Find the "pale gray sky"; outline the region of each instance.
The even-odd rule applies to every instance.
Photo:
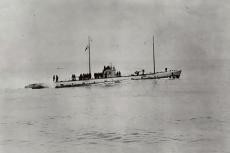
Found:
[[[57,66],[65,67],[66,73],[87,71],[87,54],[84,50],[87,43],[87,38],[89,34],[92,38],[92,55],[93,71],[100,71],[102,66],[111,62],[118,66],[121,70],[127,70],[146,66],[147,69],[151,70],[152,59],[152,36],[155,35],[156,54],[158,62],[159,68],[172,64],[161,62],[171,60],[185,61],[187,60],[226,59],[230,59],[230,52],[228,51],[230,47],[230,0],[115,0],[10,0],[0,0],[0,72],[5,75],[0,77],[1,82],[11,74],[21,78],[35,77],[36,73],[44,73],[44,76],[51,75]],[[186,63],[181,62],[182,67]]]

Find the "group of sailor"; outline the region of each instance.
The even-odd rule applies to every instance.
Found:
[[[121,72],[119,70],[116,74],[117,77],[121,77]]]
[[[91,73],[85,73],[87,74],[84,73],[82,74],[80,74],[79,79],[80,80],[87,80],[91,79]]]
[[[58,82],[58,78],[59,79],[58,75],[53,75],[53,82]]]
[[[94,78],[97,79],[103,78],[103,73],[99,73],[101,72],[97,73],[94,73]]]
[[[76,75],[74,74],[72,74],[72,81],[76,81]]]
[[[103,72],[95,73],[94,74],[94,79],[97,79],[110,77],[112,76],[107,76],[112,73],[110,71],[107,75],[106,70],[116,71],[115,70],[115,68],[111,66],[104,66]],[[91,73],[83,73],[79,75],[78,80],[88,80],[92,78]],[[58,75],[53,75],[53,82],[58,82],[59,80],[57,79],[59,79]],[[74,74],[72,74],[71,79],[71,81],[75,81],[77,80],[77,76]],[[116,75],[112,77],[121,77],[121,72],[119,71],[114,74]]]
[[[135,71],[134,73],[138,76],[141,71],[143,73],[140,75],[143,75],[145,74],[145,70],[144,69],[140,71]]]
[[[104,66],[103,71],[104,73],[104,71],[109,69],[110,71],[111,67],[112,66]]]

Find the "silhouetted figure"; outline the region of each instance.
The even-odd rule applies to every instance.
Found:
[[[173,71],[172,73],[172,77],[174,80],[175,77]]]
[[[55,75],[53,75],[53,82],[55,82]]]
[[[145,71],[143,68],[142,73],[143,76],[145,72]]]
[[[74,74],[72,74],[72,81],[76,81],[76,75]]]
[[[120,77],[120,71],[117,72],[117,77]]]
[[[56,75],[56,82],[58,82],[58,75]]]
[[[165,72],[167,72],[167,66],[165,69]]]

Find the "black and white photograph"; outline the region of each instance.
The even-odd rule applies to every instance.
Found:
[[[230,153],[230,148],[230,50],[230,0],[225,0],[0,0],[0,153]]]

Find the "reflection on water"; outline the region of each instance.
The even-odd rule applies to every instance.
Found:
[[[61,89],[28,90],[24,89],[10,90],[5,90],[1,92],[0,131],[0,151],[5,152],[16,153],[21,152],[25,153],[58,152],[69,153],[82,152],[88,153],[91,152],[120,152],[124,153],[131,152],[182,152],[230,152],[229,143],[230,115],[229,111],[230,105],[228,101],[229,97],[229,86],[227,86],[228,80],[212,78],[198,80],[189,76],[185,76],[190,72],[185,73],[180,80],[172,80],[164,79],[160,80],[130,81],[124,81],[120,83],[107,85],[97,85],[85,87]]]

